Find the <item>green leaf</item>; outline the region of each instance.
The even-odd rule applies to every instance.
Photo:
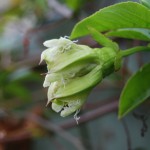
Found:
[[[75,11],[79,10],[84,4],[85,4],[86,0],[65,0],[65,2],[67,5],[69,7]]]
[[[144,66],[135,74],[129,79],[124,88],[121,94],[119,106],[119,118],[123,117],[124,116],[138,106],[147,99],[150,95],[150,63]]]
[[[150,29],[135,28],[126,28],[124,29],[120,29],[108,32],[107,34],[106,32],[106,36],[120,37],[123,38],[135,39],[139,40],[150,41]]]
[[[123,2],[107,7],[106,7],[100,10],[94,14],[84,19],[77,24],[75,26],[71,34],[71,37],[69,38],[73,39],[84,36],[85,36],[91,33],[90,32],[88,29],[89,26],[101,32],[103,32],[115,30],[125,28],[141,28],[150,29],[150,10],[146,7],[141,4],[134,2]]]
[[[150,9],[150,0],[140,0],[142,4]]]
[[[4,90],[4,94],[6,98],[16,97],[21,99],[22,100],[27,101],[27,102],[31,100],[31,94],[29,90],[20,84],[18,83],[13,83],[15,82],[8,84],[10,85],[5,86]]]

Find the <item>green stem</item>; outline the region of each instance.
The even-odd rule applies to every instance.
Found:
[[[133,54],[140,51],[150,51],[150,47],[144,46],[138,46],[133,48],[132,48],[121,51],[120,52],[120,56],[125,57]]]

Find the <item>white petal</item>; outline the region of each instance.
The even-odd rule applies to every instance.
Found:
[[[50,77],[48,73],[45,77],[44,84],[43,82],[43,87],[47,87],[51,85],[50,78],[48,77]]]
[[[54,111],[58,113],[59,112],[63,109],[63,105],[55,104],[57,103],[52,103],[52,106],[51,106]]]
[[[47,105],[48,103],[49,105],[49,102],[55,98],[55,93],[58,87],[58,82],[55,82],[51,83],[51,84],[48,89],[48,95],[47,93],[48,99]]]
[[[41,54],[41,58],[39,64],[41,64],[41,63],[45,58],[45,52],[44,50]]]
[[[53,40],[48,40],[43,43],[44,46],[49,48],[52,47],[57,46],[58,42],[58,39],[51,39]]]
[[[51,48],[47,49],[42,52],[41,57],[40,63],[44,60],[48,61],[46,62],[51,62],[55,60],[56,58],[55,59],[56,55],[58,55],[60,53],[56,47]]]

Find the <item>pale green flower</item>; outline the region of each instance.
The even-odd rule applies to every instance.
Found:
[[[114,63],[116,55],[116,51],[111,48],[107,47],[101,48],[97,48],[93,49],[87,46],[83,45],[79,45],[72,41],[68,39],[62,37],[59,39],[55,39],[44,42],[44,46],[48,48],[42,52],[41,57],[41,61],[45,60],[47,64],[48,73],[47,74],[43,86],[48,88],[48,104],[52,101],[52,109],[57,112],[60,112],[60,115],[64,117],[69,115],[75,112],[81,108],[87,98],[87,97],[93,88],[95,86],[107,75],[114,71]]]

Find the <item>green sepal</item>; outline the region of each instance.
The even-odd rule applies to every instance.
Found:
[[[51,83],[51,82],[67,80],[71,79],[75,77],[79,77],[84,75],[88,73],[97,65],[96,62],[94,63],[93,59],[90,58],[88,59],[75,62],[74,63],[69,65],[61,70],[58,71],[53,73],[47,74],[45,80],[46,80]]]
[[[122,57],[120,53],[120,51],[118,51],[117,55],[116,55],[114,63],[114,67],[115,71],[118,71],[121,67],[122,61]]]
[[[49,68],[51,72],[56,72],[76,62],[77,61],[79,61],[89,59],[93,60],[96,56],[95,55],[92,51],[92,49],[87,46],[81,45],[78,46],[80,47],[75,46],[77,47],[72,47],[72,49],[64,53],[63,53],[58,57],[57,57],[55,62],[49,66],[49,63],[48,66],[48,70]]]
[[[108,38],[103,34],[98,31],[94,28],[92,27],[88,27],[88,31],[89,30],[91,35],[93,39],[101,45],[105,47],[109,47],[116,50],[116,52],[119,48],[118,44],[115,42],[114,42]]]
[[[105,47],[101,48],[96,48],[94,49],[98,56],[99,56],[99,60],[101,64],[102,68],[101,66],[102,75],[103,73],[103,78],[111,73],[115,71],[114,63],[117,55],[118,51],[117,51],[112,48],[108,47]]]
[[[78,77],[73,79],[68,83],[62,87],[58,88],[58,89],[55,94],[54,97],[55,98],[70,96],[80,92],[88,89],[95,86],[97,84],[102,80],[102,77],[101,66],[99,65],[97,66],[89,73],[81,77]]]

